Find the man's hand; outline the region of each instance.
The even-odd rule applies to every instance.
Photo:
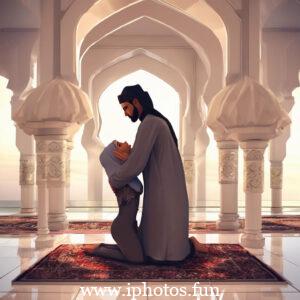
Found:
[[[126,161],[128,159],[129,155],[129,153],[121,151],[119,151],[118,149],[114,151],[113,154],[114,156],[121,160]]]
[[[113,155],[119,159],[124,161],[127,160],[130,154],[131,150],[131,145],[129,145],[126,141],[122,143],[117,141],[118,140],[114,140],[113,142],[115,146],[115,152],[114,150]]]

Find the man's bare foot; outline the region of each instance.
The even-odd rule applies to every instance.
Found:
[[[195,238],[197,237],[191,236],[189,239],[193,244],[196,251],[200,251],[201,250],[201,246],[200,242]]]

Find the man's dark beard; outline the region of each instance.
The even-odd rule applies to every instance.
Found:
[[[137,109],[134,105],[133,115],[128,117],[130,118],[132,122],[136,122],[139,116],[139,114]]]

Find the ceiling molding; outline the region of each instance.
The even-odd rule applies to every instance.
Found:
[[[272,28],[263,28],[262,31],[265,32],[281,32],[285,33],[292,32],[290,33],[300,32],[300,28],[296,27],[294,28],[290,28],[286,27],[288,28],[270,27]]]
[[[39,30],[39,28],[0,28],[0,32],[38,32]]]
[[[176,48],[192,49],[189,44],[185,42],[182,38],[173,35],[168,36],[154,35],[150,36],[140,35],[114,35],[103,39],[92,47],[92,49],[97,48],[105,48],[109,47],[118,48],[122,47],[122,48],[126,47],[127,48],[134,47],[134,48],[138,47],[171,48],[169,47]]]

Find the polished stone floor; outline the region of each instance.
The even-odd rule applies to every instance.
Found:
[[[162,282],[132,283],[123,282],[119,283],[100,283],[82,286],[61,283],[57,284],[21,285],[12,285],[11,281],[19,274],[60,244],[65,243],[85,243],[114,242],[109,234],[63,234],[55,237],[55,246],[51,249],[37,251],[34,247],[35,236],[10,236],[0,235],[0,299],[52,299],[56,300],[73,299],[172,299],[196,299],[195,291],[201,294],[198,299],[231,299],[235,300],[290,299],[296,300],[300,299],[300,234],[289,234],[269,233],[264,235],[265,239],[265,247],[261,250],[247,249],[252,253],[285,277],[288,282],[287,284],[261,283],[202,283],[198,284],[193,282],[185,283],[166,283]],[[96,211],[82,211],[78,209],[67,213],[69,220],[110,220],[115,217],[115,213],[111,212],[100,213]],[[233,233],[224,234],[193,234],[201,243],[239,243],[240,235]],[[216,220],[217,212],[199,212],[191,214],[190,220]],[[18,211],[13,209],[0,209],[0,215],[14,214]],[[86,287],[94,287],[98,288],[90,291],[92,295],[84,295]],[[300,214],[296,209],[287,213]],[[95,293],[105,292],[104,296]]]

